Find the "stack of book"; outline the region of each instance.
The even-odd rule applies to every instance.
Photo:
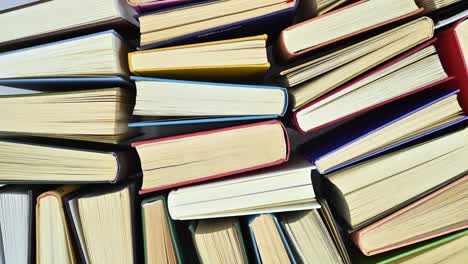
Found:
[[[458,0],[209,0],[78,0],[7,0],[0,3],[0,51],[0,211],[0,263],[255,263],[465,263],[468,258],[468,117],[468,29],[467,2]]]

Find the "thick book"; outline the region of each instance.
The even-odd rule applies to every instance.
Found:
[[[396,148],[460,123],[468,119],[467,115],[468,109],[464,110],[460,107],[461,96],[459,90],[452,91],[443,89],[434,89],[413,95],[360,116],[338,127],[306,145],[303,150],[306,157],[315,164],[319,173],[324,174],[349,166]]]
[[[241,264],[248,264],[249,262],[239,219],[231,217],[232,218],[225,218],[209,219],[194,221],[190,224],[189,229],[192,235],[193,242],[195,246],[196,252],[200,263],[218,263]]]
[[[35,216],[35,204],[39,189],[28,186],[4,186],[0,188],[0,202],[2,206],[0,206],[0,224],[2,229],[0,242],[2,255],[2,263],[22,263],[29,264],[36,263],[35,256],[35,226],[34,222]]]
[[[37,79],[41,83],[40,78],[48,78],[85,77],[98,78],[119,76],[128,78],[128,66],[126,57],[129,47],[123,38],[115,30],[110,30],[101,32],[31,47],[3,53],[0,53],[0,84],[7,85],[10,83],[20,82],[12,79]]]
[[[292,109],[295,111],[310,102],[322,95],[334,90],[349,81],[404,52],[431,39],[434,33],[434,25],[432,19],[428,17],[421,17],[395,28],[386,31],[376,36],[364,40],[352,45],[349,45],[336,51],[319,56],[315,55],[310,58],[304,58],[305,62],[299,63],[294,62],[279,73],[278,79],[282,85],[289,87],[292,100]]]
[[[139,263],[139,254],[141,246],[139,239],[139,211],[137,211],[137,198],[135,182],[109,186],[107,189],[102,186],[98,186],[83,188],[77,191],[70,193],[63,198],[67,219],[74,238],[74,246],[79,258],[79,263],[100,263],[110,261],[113,263]]]
[[[137,93],[133,116],[151,116],[155,120],[128,124],[132,127],[187,124],[266,119],[274,119],[286,113],[288,104],[288,94],[286,89],[278,86],[254,85],[249,85],[188,81],[139,77],[132,77],[136,85]]]
[[[468,29],[468,16],[465,16],[454,25],[447,29],[439,32],[437,36],[438,40],[436,43],[437,50],[440,55],[440,58],[448,74],[456,77],[445,85],[448,87],[453,87],[461,90],[461,96],[462,100],[460,102],[463,108],[468,109]]]
[[[157,196],[147,198],[141,202],[142,226],[144,249],[145,263],[181,263],[193,256],[189,252],[194,249],[189,246],[186,240],[188,233],[185,227],[179,222],[172,220],[167,209],[167,199],[165,195],[159,195]]]
[[[267,55],[266,45],[267,35],[260,35],[258,36],[215,41],[163,48],[140,51],[130,52],[128,56],[130,71],[136,75],[176,79],[205,80],[220,80],[220,81],[245,79],[263,77],[270,67],[270,65]]]
[[[291,263],[326,263],[330,264],[339,263],[350,263],[346,251],[343,251],[343,243],[336,229],[332,231],[329,219],[325,218],[321,207],[315,209],[302,211],[288,212],[278,214],[277,217],[290,248],[295,261]]]
[[[314,168],[308,161],[301,157],[295,155],[291,160],[284,164],[238,175],[232,178],[205,183],[194,186],[183,187],[170,192],[168,198],[169,213],[174,220],[181,220],[211,218],[291,211],[318,208],[312,183],[311,172]]]
[[[36,209],[36,257],[37,263],[50,263],[56,261],[62,263],[77,263],[76,253],[74,251],[72,244],[72,235],[71,235],[65,214],[63,202],[63,197],[77,190],[80,187],[77,185],[65,185],[43,193],[37,198]]]
[[[262,214],[260,215],[255,215],[247,217],[247,221],[252,248],[257,264],[266,263],[290,263],[297,264],[293,252],[289,244],[278,220],[274,214]]]
[[[466,173],[466,156],[468,152],[468,128],[463,127],[457,130],[453,129],[447,133],[439,133],[438,137],[434,137],[418,142],[406,148],[402,148],[379,157],[374,158],[326,175],[325,186],[329,193],[328,197],[338,215],[346,222],[351,229],[358,229],[386,216],[440,187],[458,179]]]
[[[127,4],[125,0],[103,0],[99,1],[89,0],[73,1],[75,0],[63,0],[59,1],[43,1],[13,9],[8,12],[0,13],[0,24],[8,25],[8,30],[2,32],[0,39],[0,50],[11,49],[43,43],[74,36],[82,35],[109,29],[115,29],[124,32],[130,32],[137,29],[138,22],[135,18],[136,12]]]
[[[270,34],[291,24],[299,1],[293,0],[267,0],[251,1],[247,0],[227,1],[215,1],[209,0],[207,1],[196,2],[186,5],[143,15],[139,17],[141,38],[140,41],[141,49],[145,49],[191,42],[200,42],[209,40],[222,39],[260,34]]]
[[[115,151],[104,149],[101,150],[89,148],[65,147],[49,144],[43,144],[1,140],[0,143],[0,152],[4,154],[0,158],[0,162],[9,165],[0,167],[0,182],[5,183],[72,183],[114,183],[127,177],[130,172],[134,170],[136,156],[132,151]]]
[[[131,92],[124,88],[109,88],[105,89],[62,92],[50,92],[10,95],[0,95],[0,111],[10,113],[3,118],[0,133],[10,134],[14,136],[21,136],[25,135],[99,142],[106,143],[119,143],[135,134],[127,127],[133,102]]]
[[[182,5],[197,1],[198,0],[127,0],[127,1],[137,12],[141,14],[146,12],[164,9],[175,6]]]
[[[262,122],[183,135],[132,143],[140,156],[143,174],[143,181],[140,193],[145,193],[214,179],[283,163],[289,159],[289,140],[284,125],[278,120]]]
[[[434,264],[443,262],[452,263],[460,263],[467,259],[468,253],[465,248],[468,241],[468,229],[452,233],[439,237],[438,237],[412,245],[380,254],[371,257],[359,256],[355,259],[360,263],[367,264],[415,263],[423,263]]]
[[[363,253],[369,256],[378,254],[403,247],[460,230],[468,228],[468,213],[465,209],[468,202],[468,198],[466,194],[468,191],[468,175],[465,176],[426,196],[404,207],[382,219],[366,227],[356,231],[352,235],[353,240]]]
[[[444,83],[453,78],[447,75],[434,46],[433,45],[437,39],[433,39],[421,45],[420,45],[362,76],[302,107],[297,111],[293,113],[293,120],[298,130],[305,134],[309,132],[318,130],[349,119],[358,115],[405,97]]]
[[[419,8],[416,4],[414,0],[405,0],[398,1],[398,3],[386,0],[376,0],[372,1],[362,0],[329,13],[303,22],[292,26],[283,30],[278,40],[279,55],[285,59],[291,59],[317,49],[325,47],[337,42],[382,26],[397,21],[404,19],[422,12],[424,8]]]

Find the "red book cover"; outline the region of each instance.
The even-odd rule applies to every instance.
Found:
[[[267,167],[280,164],[285,162],[289,159],[290,151],[290,144],[289,139],[286,128],[284,126],[280,121],[276,120],[267,121],[251,124],[237,126],[194,133],[151,140],[136,142],[132,144],[133,147],[137,147],[143,145],[166,141],[170,141],[188,137],[191,137],[203,135],[207,135],[231,130],[234,130],[263,125],[270,124],[279,124],[283,129],[286,145],[286,154],[284,159],[277,160],[264,164],[252,167],[247,168],[243,168],[214,175],[207,175],[203,177],[191,180],[180,182],[174,184],[162,186],[157,187],[148,189],[141,189],[139,194],[143,194],[160,190],[168,189],[172,188],[191,184],[215,179],[227,176]]]
[[[297,120],[297,116],[299,112],[304,111],[309,107],[341,91],[346,89],[350,86],[362,80],[383,70],[388,67],[413,54],[427,47],[436,43],[438,39],[434,38],[406,52],[392,60],[360,77],[353,80],[340,88],[336,89],[324,96],[302,107],[297,111],[292,114],[293,121],[296,127],[301,133],[305,134],[309,132],[318,130],[331,125],[351,118],[363,113],[387,104],[410,95],[430,88],[447,82],[454,78],[448,73],[450,77],[419,88],[410,92],[401,95],[390,99],[386,101],[371,106],[345,116],[312,129],[307,131],[303,130],[299,125]]]
[[[460,95],[459,99],[460,103],[466,114],[468,111],[468,62],[464,58],[463,51],[461,47],[459,36],[457,36],[456,31],[457,27],[464,21],[468,19],[468,16],[462,19],[452,27],[441,32],[439,32],[437,36],[438,40],[435,45],[440,58],[445,69],[448,74],[455,77],[444,85],[444,86],[451,89],[460,89]]]
[[[326,46],[357,35],[361,34],[394,22],[416,15],[422,12],[425,8],[421,8],[415,11],[405,15],[375,25],[352,33],[329,41],[297,52],[291,52],[287,49],[284,36],[284,32],[298,27],[305,24],[312,23],[325,17],[333,15],[347,9],[351,8],[370,0],[362,0],[357,2],[343,7],[336,10],[314,18],[305,21],[294,25],[287,28],[282,31],[278,39],[278,49],[281,57],[285,60],[290,60],[297,57],[309,52]],[[313,32],[310,33],[313,34]]]
[[[354,242],[360,249],[365,255],[369,256],[379,254],[388,251],[407,246],[436,237],[440,236],[460,230],[468,228],[468,224],[464,223],[456,226],[452,226],[431,232],[425,235],[422,235],[410,240],[404,241],[387,247],[372,251],[369,251],[364,248],[361,242],[361,236],[365,233],[381,225],[390,221],[396,217],[402,214],[411,210],[416,207],[421,205],[429,201],[435,197],[468,180],[468,175],[465,176],[428,195],[416,201],[378,221],[364,228],[357,231],[352,234],[352,238]]]

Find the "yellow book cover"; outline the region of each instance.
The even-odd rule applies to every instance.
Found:
[[[270,63],[260,64],[225,65],[209,66],[183,67],[160,68],[137,69],[134,67],[133,56],[137,54],[152,53],[162,51],[182,49],[207,46],[221,44],[239,42],[253,40],[267,40],[267,34],[263,35],[210,42],[201,43],[170,47],[130,52],[128,55],[129,67],[131,72],[136,75],[150,77],[158,77],[178,79],[201,79],[218,80],[246,78],[252,78],[264,75],[270,69]]]
[[[65,223],[64,228],[65,235],[66,237],[67,247],[70,253],[71,258],[70,259],[70,263],[74,264],[77,263],[76,257],[72,246],[71,235],[69,228],[68,230],[67,220],[65,214],[62,198],[66,195],[78,189],[80,185],[63,185],[53,190],[45,192],[38,196],[36,204],[36,263],[41,264],[40,257],[40,200],[48,196],[54,196],[58,201],[60,206],[61,212],[60,212],[63,223]]]

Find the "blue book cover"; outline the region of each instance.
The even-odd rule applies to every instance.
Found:
[[[234,89],[273,89],[282,90],[285,95],[285,100],[283,110],[283,112],[279,115],[233,116],[211,117],[194,117],[172,118],[167,119],[161,118],[153,120],[129,123],[128,126],[131,127],[165,126],[176,125],[183,125],[198,124],[209,123],[230,122],[274,119],[284,115],[287,111],[288,107],[288,94],[287,89],[277,86],[254,85],[236,84],[218,83],[200,82],[196,81],[174,80],[155,78],[141,77],[131,76],[130,79],[134,81],[159,81],[179,83],[185,83],[209,85],[216,86],[230,87]]]
[[[341,126],[321,137],[305,147],[303,152],[307,159],[313,163],[320,159],[337,151],[363,138],[416,112],[450,96],[459,93],[459,90],[454,91],[438,90],[430,90],[425,92],[414,95],[389,105],[376,109]],[[324,171],[317,167],[318,173],[325,174],[340,169],[390,150],[441,130],[458,124],[467,120],[467,115],[441,126],[411,137],[383,148],[353,159],[347,162]]]
[[[122,87],[126,87],[131,86],[130,81],[122,77],[116,76],[109,76],[95,77],[89,76],[91,77],[58,77],[36,78],[22,78],[0,79],[0,85],[5,86],[21,88],[35,88],[39,87],[44,88],[106,88],[117,86]]]
[[[296,0],[296,4],[290,8],[269,14],[222,26],[209,29],[163,41],[141,46],[138,49],[142,50],[156,48],[166,46],[171,46],[190,43],[207,42],[205,41],[219,40],[229,38],[229,39],[246,36],[252,36],[262,34],[274,35],[291,24],[292,24],[296,10],[299,4],[299,0]],[[212,0],[201,2],[197,2],[189,5],[205,4],[203,3],[214,2]],[[182,8],[186,8],[188,5],[181,5],[172,9]],[[165,12],[168,10],[162,10]]]
[[[279,222],[277,218],[274,214],[267,214],[271,216],[272,216],[283,243],[285,247],[290,260],[292,264],[296,264],[297,262],[292,250],[283,231]],[[258,248],[253,230],[251,229],[250,225],[254,219],[261,215],[256,215],[252,216],[247,216],[248,229],[255,257],[257,263],[260,264],[262,263]]]

